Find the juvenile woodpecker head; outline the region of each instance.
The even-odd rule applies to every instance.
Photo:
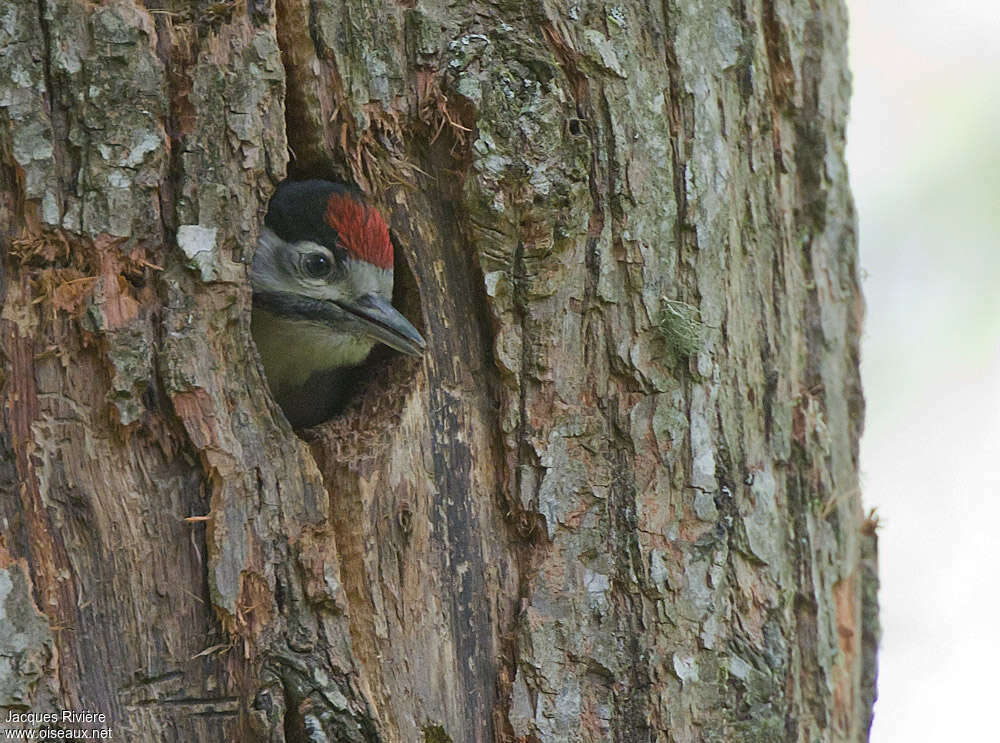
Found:
[[[330,400],[343,391],[328,388],[337,381],[329,373],[361,364],[378,341],[408,355],[421,355],[426,343],[417,330],[391,304],[393,281],[393,249],[387,225],[379,213],[364,202],[358,192],[345,185],[319,180],[298,182],[282,182],[271,199],[251,272],[253,291],[252,332],[273,394],[294,426],[312,425],[329,417]]]

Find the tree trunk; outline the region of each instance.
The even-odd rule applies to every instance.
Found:
[[[858,376],[859,296],[854,220],[842,152],[849,89],[841,1],[642,4],[325,0],[227,2],[8,0],[0,14],[0,212],[4,250],[0,326],[3,378],[0,706],[14,712],[94,711],[121,741],[535,741],[865,741],[874,693],[874,537],[861,512],[856,460],[863,408]],[[296,437],[269,397],[249,333],[248,264],[269,194],[285,174],[355,181],[389,217],[397,247],[397,302],[430,344],[422,362],[377,353],[364,367],[344,415]]]

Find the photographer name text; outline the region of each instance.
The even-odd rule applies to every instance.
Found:
[[[68,724],[73,725],[88,724],[107,724],[108,717],[105,713],[82,710],[64,710],[57,712],[38,713],[34,712],[18,712],[10,709],[5,723],[12,724],[25,724],[33,726],[51,724]]]

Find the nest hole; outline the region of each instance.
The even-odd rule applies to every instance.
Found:
[[[419,382],[423,359],[404,355],[379,343],[359,366],[337,372],[336,383],[343,392],[319,415],[313,416],[308,425],[296,428],[296,434],[309,442],[326,441],[327,454],[345,456],[370,450],[374,440],[400,416],[408,393]],[[318,178],[361,186],[369,200],[389,222],[390,212],[372,196],[380,190],[371,175],[351,153],[362,149],[355,140],[357,136],[341,103],[344,96],[335,86],[325,92],[329,100],[314,100],[312,73],[305,73],[286,59],[286,90],[285,113],[286,132],[291,158],[287,166],[287,177],[291,180]],[[394,277],[392,303],[426,339],[419,288],[396,235],[392,235],[394,251]],[[279,44],[287,48],[308,38],[308,31],[293,25],[280,12],[276,19]],[[326,103],[339,113],[331,117],[317,115]],[[362,182],[368,176],[368,189]]]

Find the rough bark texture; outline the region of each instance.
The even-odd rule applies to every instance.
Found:
[[[853,214],[842,155],[848,96],[844,10],[839,0],[659,3],[294,0],[231,2],[11,0],[0,11],[0,222],[3,226],[0,604],[0,707],[24,711],[87,709],[108,714],[117,738],[132,741],[748,741],[865,741],[874,691],[875,537],[863,528],[856,451],[864,407],[856,368],[861,317]],[[421,328],[431,348],[421,363],[378,354],[361,373],[355,401],[341,418],[296,437],[270,399],[249,337],[247,264],[269,194],[285,173],[356,181],[389,216],[397,246],[397,303]]]

